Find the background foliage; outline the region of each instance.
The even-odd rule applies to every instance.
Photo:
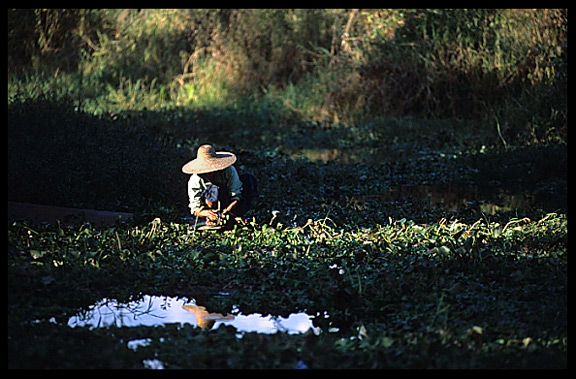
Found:
[[[79,103],[88,110],[101,112],[114,106],[124,109],[155,109],[177,105],[196,107],[237,104],[240,99],[256,107],[271,106],[281,114],[331,125],[335,123],[358,124],[369,118],[388,116],[407,116],[484,120],[491,129],[498,123],[508,138],[520,136],[523,141],[566,135],[567,11],[560,9],[515,10],[453,9],[395,9],[391,10],[301,9],[121,10],[79,10],[36,9],[8,11],[9,94],[14,95],[31,86],[38,93],[49,91],[76,96]]]

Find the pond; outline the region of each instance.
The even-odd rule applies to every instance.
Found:
[[[91,328],[113,327],[159,326],[171,323],[190,324],[206,330],[214,330],[224,324],[236,328],[239,337],[244,333],[254,332],[258,333],[271,334],[282,332],[293,334],[305,333],[309,331],[318,334],[320,330],[311,323],[315,316],[309,315],[303,312],[292,314],[285,318],[278,316],[255,314],[243,315],[238,307],[233,307],[231,314],[210,313],[206,308],[187,298],[145,295],[141,300],[124,303],[111,299],[104,299],[75,315],[68,320],[68,327],[83,327],[87,326]]]

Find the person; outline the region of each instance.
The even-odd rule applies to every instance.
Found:
[[[233,165],[237,159],[236,155],[230,152],[217,152],[212,145],[206,144],[198,148],[196,158],[185,164],[182,168],[182,173],[191,174],[188,184],[189,207],[192,215],[204,219],[207,226],[221,226],[226,219],[231,220],[242,221],[244,216],[251,206],[252,200],[258,195],[256,178],[250,173],[239,174]]]

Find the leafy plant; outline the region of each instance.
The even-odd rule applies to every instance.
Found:
[[[78,104],[93,114],[122,109],[162,109],[183,106],[195,108],[233,106],[246,100],[257,109],[263,102],[274,105],[276,115],[329,125],[359,126],[370,120],[386,117],[446,118],[481,122],[494,134],[498,124],[505,140],[537,141],[566,138],[567,12],[561,9],[519,10],[456,9],[332,10],[252,10],[238,9],[218,10],[53,10],[11,10],[9,27],[10,69],[8,93],[10,97],[24,91],[39,97],[46,89],[65,95],[75,94]]]
[[[21,344],[22,323],[51,318],[59,308],[63,319],[76,311],[74,306],[87,305],[100,297],[128,298],[137,293],[170,293],[197,298],[215,312],[227,312],[238,303],[242,312],[285,315],[302,309],[312,314],[328,314],[313,321],[324,330],[325,336],[287,337],[269,337],[268,355],[287,342],[291,346],[304,338],[312,344],[299,350],[309,367],[463,367],[515,367],[545,367],[565,364],[567,308],[566,284],[566,216],[550,214],[539,220],[519,219],[503,224],[480,219],[473,223],[442,220],[427,226],[403,220],[369,229],[339,230],[327,218],[309,222],[302,226],[290,227],[252,224],[251,229],[236,229],[226,234],[205,234],[192,237],[186,225],[155,220],[144,226],[119,225],[105,228],[96,228],[86,224],[72,228],[46,226],[39,228],[15,222],[9,229],[9,266],[11,361],[14,367],[21,366],[14,353],[26,350]],[[164,364],[170,367],[200,367],[177,352],[189,335],[182,330],[168,329],[166,343],[154,342]],[[215,355],[227,354],[229,360],[210,367],[236,367],[239,359],[257,346],[251,336],[231,341],[237,352],[213,350]],[[52,335],[53,344],[63,343],[75,333],[54,326],[47,329],[39,324],[32,329],[41,335]],[[217,333],[193,333],[195,342],[221,340],[228,331],[224,330]],[[36,296],[50,301],[32,303],[16,294],[34,287]],[[551,359],[547,362],[526,360],[527,355],[546,351]],[[249,367],[283,367],[284,363],[249,361]],[[209,296],[210,291],[229,291],[229,296]],[[344,362],[337,359],[343,352],[349,357]],[[112,336],[121,332],[113,329],[105,333]],[[117,339],[102,344],[117,346]],[[43,357],[50,354],[32,349]],[[207,295],[197,294],[204,287]]]
[[[134,219],[100,227],[78,218],[75,223],[33,223],[28,220],[9,221],[7,228],[8,368],[145,368],[157,363],[167,368],[559,368],[567,367],[567,147],[565,141],[565,10],[407,10],[9,10],[8,201],[134,212]],[[158,327],[93,329],[67,327],[68,318],[107,297],[129,302],[147,295],[191,297],[211,312],[280,315],[306,310],[322,333],[301,335],[245,333],[240,339],[231,327],[208,331],[174,323]],[[187,222],[186,176],[179,170],[206,141],[238,154],[237,170],[256,174],[261,195],[247,215],[248,225],[223,233],[201,233]],[[471,188],[492,190],[489,205]],[[504,206],[502,199],[512,192],[523,202]],[[133,350],[127,342],[144,338],[148,344]],[[440,193],[445,202],[432,202],[432,192]]]

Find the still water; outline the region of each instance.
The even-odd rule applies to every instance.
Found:
[[[567,198],[563,196],[547,196],[537,195],[529,190],[514,190],[502,188],[497,186],[482,185],[465,185],[445,183],[436,185],[402,185],[389,188],[387,192],[361,196],[356,199],[362,202],[376,201],[393,206],[396,204],[409,202],[416,203],[424,208],[437,208],[457,212],[468,210],[474,210],[487,215],[493,215],[499,212],[506,212],[522,210],[527,211],[541,210],[548,212],[552,212],[565,210],[567,206]]]
[[[315,317],[304,313],[294,313],[285,318],[277,316],[256,314],[243,315],[238,308],[234,308],[230,314],[211,313],[204,307],[196,304],[194,300],[174,297],[145,295],[141,300],[127,303],[121,303],[112,299],[104,299],[67,320],[70,327],[85,326],[92,328],[113,327],[159,326],[170,323],[190,324],[206,330],[216,329],[223,324],[234,327],[239,333],[252,332],[271,334],[279,332],[285,332],[289,334],[305,333],[311,331],[317,334],[319,329],[313,326],[312,319]]]
[[[243,315],[237,307],[233,308],[231,314],[210,313],[205,307],[197,305],[195,301],[185,298],[145,295],[141,300],[124,303],[111,299],[104,299],[68,319],[68,327],[87,327],[92,328],[154,326],[177,323],[184,324],[190,324],[205,330],[214,330],[223,325],[231,326],[236,329],[238,338],[242,338],[243,334],[252,332],[266,334],[274,334],[280,332],[291,334],[298,334],[305,333],[310,331],[316,335],[320,334],[320,328],[314,326],[312,320],[316,317],[328,317],[324,315],[311,316],[305,313],[294,313],[285,318],[278,316],[255,314]],[[153,357],[142,361],[143,367],[149,369],[164,369],[164,362]],[[149,338],[144,338],[126,341],[128,348],[135,350],[143,346],[147,346],[153,341]],[[304,368],[299,361],[297,368]]]

